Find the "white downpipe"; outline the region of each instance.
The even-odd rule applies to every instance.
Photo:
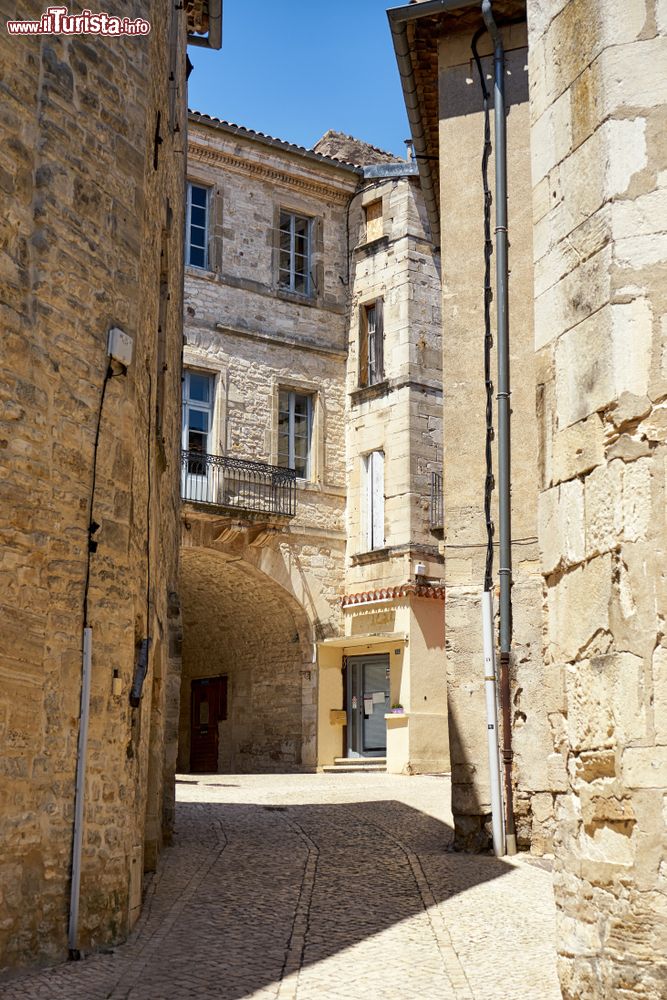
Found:
[[[486,705],[488,750],[492,819],[492,831],[494,854],[499,857],[505,854],[505,836],[500,773],[500,765],[498,739],[497,704],[496,689],[496,661],[493,634],[493,596],[491,591],[484,591],[482,595],[484,670]]]
[[[75,806],[70,903],[68,945],[71,957],[75,957],[77,952],[82,847],[83,835],[85,786],[88,729],[90,701],[92,650],[92,627],[86,626],[83,631],[83,654],[80,722],[76,777]]]

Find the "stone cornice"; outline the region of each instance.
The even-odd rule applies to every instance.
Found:
[[[265,164],[209,147],[202,146],[190,140],[188,146],[188,159],[193,162],[200,162],[223,166],[227,169],[243,175],[251,175],[270,182],[282,184],[287,187],[300,190],[331,202],[345,205],[354,192],[354,187],[346,191],[331,183],[301,177]]]

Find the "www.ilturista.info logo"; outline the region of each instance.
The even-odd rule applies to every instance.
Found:
[[[142,18],[132,19],[103,12],[94,14],[86,8],[79,14],[70,14],[65,6],[53,6],[47,8],[39,20],[7,21],[7,32],[12,35],[66,35],[85,34],[110,36],[131,35],[148,35],[151,29],[150,22]]]

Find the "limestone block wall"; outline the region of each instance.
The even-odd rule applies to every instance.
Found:
[[[191,679],[224,675],[227,679],[228,715],[219,725],[218,771],[228,773],[268,771],[286,772],[314,766],[314,740],[315,682],[310,628],[306,614],[274,581],[239,560],[226,558],[222,553],[185,547],[182,553],[183,618],[184,630],[179,753],[178,767],[184,772],[190,769]]]
[[[228,331],[206,329],[200,301],[209,289],[209,282],[188,278],[186,289],[186,345],[183,359],[186,367],[209,372],[216,376],[215,452],[239,459],[274,464],[278,464],[278,391],[285,388],[312,394],[314,400],[311,479],[299,483],[297,514],[290,527],[341,531],[343,526],[344,492],[344,371],[342,354],[299,349],[282,342],[236,335]],[[226,290],[217,286],[218,297],[223,298]]]
[[[564,997],[664,997],[667,944],[665,800],[667,769],[665,610],[665,455],[667,399],[667,294],[666,90],[667,12],[663,2],[571,2],[529,3],[530,99],[534,229],[536,349],[540,446],[539,537],[546,592],[544,654],[548,673],[561,679],[562,701],[549,715],[556,749],[567,758],[567,781],[556,794],[556,896],[559,909],[559,964]]]
[[[310,769],[316,764],[316,672],[313,643],[340,632],[345,548],[345,372],[348,316],[347,205],[358,184],[358,171],[248,133],[192,116],[188,174],[191,179],[210,188],[211,234],[209,269],[186,268],[184,366],[215,375],[213,452],[247,461],[278,464],[278,396],[281,388],[311,395],[313,412],[310,475],[297,483],[297,516],[271,526],[269,534],[259,536],[261,517],[183,507],[183,547],[188,570],[184,578],[184,646],[178,767],[189,768],[190,679],[224,673],[229,684],[229,718],[220,729],[220,771]],[[276,232],[281,207],[312,218],[313,295],[306,297],[285,293],[278,285]]]
[[[347,404],[348,564],[345,589],[351,591],[403,582],[413,574],[412,563],[417,559],[426,559],[429,575],[439,576],[440,565],[437,543],[429,528],[429,503],[432,471],[442,470],[442,383],[439,262],[427,240],[423,202],[416,180],[405,177],[367,184],[350,209],[350,226],[356,241],[352,256],[353,277],[347,372]],[[365,552],[363,456],[376,449],[385,451],[385,551],[362,559]],[[383,300],[384,351],[384,379],[380,385],[359,389],[359,329],[361,308],[379,298]],[[364,207],[378,200],[382,202],[383,236],[368,242],[364,221]]]
[[[442,242],[444,418],[445,614],[453,809],[457,841],[468,848],[487,843],[489,799],[480,596],[483,590],[486,535],[483,508],[485,469],[485,432],[483,286],[484,282],[482,156],[484,131],[481,89],[471,59],[470,34],[452,33],[441,37],[439,51],[440,148]],[[554,679],[542,667],[541,630],[542,582],[540,577],[536,509],[538,440],[535,423],[535,388],[532,304],[532,233],[526,207],[530,200],[528,83],[525,25],[503,30],[507,57],[508,150],[510,261],[510,313],[512,429],[513,649],[511,664],[516,821],[519,844],[538,853],[551,850],[554,819],[552,789],[565,786],[564,760],[554,749],[549,718],[563,704],[559,677]],[[493,73],[490,41],[483,36],[478,45],[486,73]],[[493,189],[494,163],[491,159],[488,176]],[[493,499],[493,515],[497,525],[497,492]],[[493,381],[497,362],[495,349],[492,356]]]
[[[323,635],[338,630],[340,615],[339,600],[343,574],[345,486],[345,367],[348,311],[346,226],[348,202],[358,184],[357,170],[262,141],[261,137],[231,131],[221,123],[205,125],[197,115],[191,118],[188,177],[210,189],[212,239],[209,270],[186,267],[185,296],[185,365],[214,374],[216,395],[214,449],[217,454],[271,464],[278,464],[278,396],[280,388],[311,394],[313,405],[310,476],[298,483],[297,514],[263,553],[283,585],[301,595],[314,628]],[[281,206],[312,218],[313,295],[307,298],[282,291],[277,281],[276,230]]]
[[[179,9],[146,0],[129,0],[106,8],[123,15],[148,18],[154,26],[148,38],[11,37],[0,31],[3,101],[0,147],[2,305],[0,447],[2,474],[0,599],[0,967],[66,957],[76,755],[80,708],[83,612],[96,428],[99,416],[99,450],[92,516],[97,523],[97,551],[90,556],[89,622],[93,630],[92,688],[81,893],[80,946],[86,950],[123,939],[139,908],[144,864],[153,866],[173,794],[168,772],[173,758],[165,749],[166,689],[178,668],[177,531],[181,336],[185,23]],[[117,324],[134,339],[134,360],[127,373],[109,380],[102,405],[108,329]],[[131,710],[128,698],[139,642],[149,634],[153,641],[141,706]],[[31,0],[21,5],[21,16],[39,18],[44,8]],[[114,672],[121,682],[121,695],[113,694]],[[162,143],[153,145],[158,125]]]

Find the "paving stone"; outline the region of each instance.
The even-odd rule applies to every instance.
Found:
[[[207,779],[178,786],[177,827],[173,846],[165,852],[156,875],[147,882],[142,915],[129,941],[110,953],[94,955],[81,962],[51,968],[0,984],[1,1000],[183,1000],[211,998],[226,1000],[396,1000],[406,998],[430,1000],[556,1000],[560,997],[555,964],[555,915],[550,871],[519,858],[502,860],[447,851],[452,839],[449,780],[441,777],[370,774],[350,780],[304,774],[235,776],[235,786],[222,787]]]

